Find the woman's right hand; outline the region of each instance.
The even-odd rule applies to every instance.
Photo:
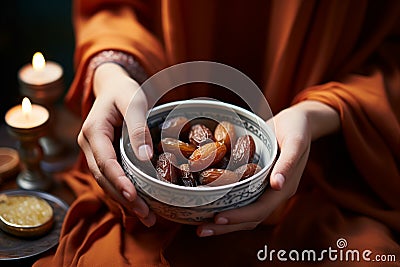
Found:
[[[94,74],[93,88],[96,98],[92,107],[83,125],[78,137],[78,142],[85,155],[89,168],[97,182],[103,189],[107,193],[114,199],[123,205],[128,212],[136,214],[143,223],[149,227],[155,224],[156,217],[143,200],[138,196],[134,186],[131,181],[127,178],[122,168],[118,162],[115,150],[113,146],[115,128],[121,126],[125,118],[133,150],[136,156],[141,160],[149,160],[152,156],[152,146],[151,137],[146,124],[147,101],[145,95],[137,82],[130,78],[124,69],[116,63],[104,63],[97,68]]]

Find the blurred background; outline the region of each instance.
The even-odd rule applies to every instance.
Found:
[[[0,21],[0,60],[1,64],[0,73],[0,111],[1,123],[4,123],[4,116],[8,109],[17,104],[21,103],[22,98],[19,92],[18,85],[18,70],[25,64],[31,63],[34,52],[41,52],[47,61],[54,61],[58,63],[63,67],[64,73],[64,80],[67,91],[72,81],[73,75],[73,60],[74,40],[71,16],[71,0],[12,0],[3,3]],[[59,101],[61,103],[63,99],[61,97]]]

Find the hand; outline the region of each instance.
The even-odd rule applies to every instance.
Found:
[[[279,156],[271,172],[270,179],[270,186],[260,198],[255,202],[247,206],[222,212],[214,217],[214,223],[207,223],[202,225],[197,228],[197,232],[199,236],[203,236],[218,235],[241,230],[249,230],[253,229],[271,215],[273,211],[292,196],[296,192],[309,155],[311,141],[324,135],[328,134],[337,130],[340,124],[338,115],[335,110],[321,103],[312,101],[305,101],[282,111],[273,118],[277,140],[281,151]]]
[[[123,68],[116,64],[112,63],[106,63],[99,66],[95,71],[93,88],[96,98],[94,103],[83,125],[78,137],[78,142],[86,157],[89,168],[99,185],[114,199],[125,207],[128,212],[136,214],[143,223],[148,226],[152,226],[155,222],[156,218],[153,212],[151,212],[145,202],[138,196],[134,186],[131,181],[127,178],[122,168],[118,163],[116,153],[113,146],[114,134],[114,129],[122,125],[124,116],[126,114],[125,118],[130,136],[133,150],[136,156],[142,160],[149,160],[152,156],[152,145],[149,131],[146,125],[147,100],[139,85],[132,79],[128,75]],[[128,109],[135,109],[129,112]]]

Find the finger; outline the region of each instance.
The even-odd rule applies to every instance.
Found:
[[[244,222],[250,222],[258,224],[263,221],[273,213],[280,206],[295,193],[298,185],[299,179],[294,175],[289,178],[287,186],[282,190],[278,191],[271,188],[266,189],[266,190],[257,200],[257,201],[247,206],[241,208],[228,210],[220,213],[216,215],[214,219],[215,223],[219,225],[238,224]],[[304,166],[307,160],[307,153],[304,153],[299,160],[295,170],[304,169]]]
[[[80,136],[80,145],[85,154],[88,164],[90,170],[95,177],[96,180],[100,187],[106,192],[115,200],[123,205],[129,213],[136,214],[143,224],[149,227],[155,224],[156,220],[155,214],[151,211],[143,200],[143,199],[136,195],[136,190],[134,195],[136,196],[133,203],[128,201],[125,197],[125,199],[117,192],[112,184],[108,180],[101,172],[97,165],[97,163],[92,153],[91,154],[90,146],[86,139]]]
[[[200,237],[205,237],[209,236],[226,234],[232,232],[240,231],[245,230],[250,230],[254,229],[257,225],[257,224],[250,222],[245,222],[247,223],[243,223],[231,225],[211,225],[213,224],[199,226],[196,231],[197,235]]]
[[[114,185],[118,192],[122,192],[122,194],[129,203],[129,207],[137,213],[141,217],[147,217],[149,213],[149,209],[145,202],[138,196],[136,191],[131,181],[126,176],[118,162],[113,159],[109,159],[105,164],[105,168],[103,174],[112,185]],[[123,188],[130,188],[133,187],[133,189],[130,193]]]
[[[289,137],[282,142],[279,156],[272,170],[270,177],[270,184],[272,189],[277,190],[282,190],[284,184],[294,171],[298,163],[303,156],[309,149],[307,146],[306,141],[303,137],[293,138]]]
[[[215,216],[214,221],[215,223],[204,224],[198,227],[197,232],[199,234],[207,234],[203,236],[208,236],[212,233],[214,235],[218,235],[240,230],[247,230],[255,228],[259,223],[265,220],[275,209],[281,203],[286,199],[284,192],[267,189],[267,191],[255,202],[247,206],[222,212]]]
[[[118,162],[112,141],[113,136],[108,132],[113,132],[113,130],[104,129],[105,126],[100,126],[95,123],[90,126],[92,128],[84,132],[84,137],[86,140],[92,153],[96,163],[101,173],[106,176],[113,186],[120,194],[125,196],[128,201],[133,201],[136,195],[136,191],[133,185],[125,175],[124,172]]]
[[[150,160],[153,155],[153,149],[151,135],[146,122],[147,110],[148,110],[146,97],[143,92],[139,88],[133,96],[128,107],[124,117],[127,126],[132,148],[135,154],[139,160]]]
[[[81,147],[85,154],[86,159],[90,170],[99,185],[116,200],[127,205],[130,200],[124,199],[121,196],[122,194],[118,192],[115,188],[107,179],[103,174],[100,169],[94,155],[93,155],[90,144],[89,143],[85,137],[81,137],[80,144]],[[136,196],[136,192],[137,191],[133,190],[131,192],[131,197]]]
[[[84,152],[87,164],[90,171],[93,175],[95,179],[98,183],[102,179],[102,175],[99,169],[95,160],[89,144],[83,133],[81,131],[78,136],[78,143],[82,151]]]
[[[156,216],[154,212],[150,211],[148,215],[149,216],[143,217],[145,218],[139,217],[139,218],[142,223],[148,227],[149,227],[153,226],[156,222]]]
[[[277,191],[270,189],[266,189],[266,191],[253,203],[243,207],[235,209],[224,211],[216,215],[214,220],[216,224],[236,224],[244,222],[242,221],[255,222],[259,223],[264,220],[268,215],[272,213],[279,204],[286,199],[285,193],[281,191]]]

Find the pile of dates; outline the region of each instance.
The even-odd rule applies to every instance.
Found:
[[[166,182],[189,187],[195,187],[200,185],[215,186],[219,186],[233,183],[250,177],[261,170],[261,167],[253,161],[254,156],[256,149],[255,143],[251,135],[247,135],[237,136],[234,125],[227,121],[214,122],[214,127],[207,127],[206,124],[210,124],[207,119],[190,121],[185,117],[180,116],[172,118],[167,118],[160,126],[161,137],[155,150],[155,155],[153,163],[156,170],[157,178]]]

